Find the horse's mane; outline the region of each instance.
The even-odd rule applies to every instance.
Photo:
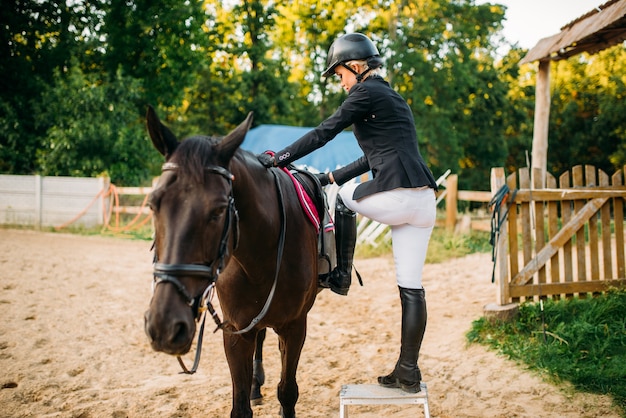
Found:
[[[216,156],[213,149],[218,142],[220,138],[203,136],[193,136],[182,141],[178,146],[172,157],[172,162],[177,162],[179,166],[178,173],[180,179],[188,179],[195,183],[202,183],[204,178],[204,167],[216,164]]]

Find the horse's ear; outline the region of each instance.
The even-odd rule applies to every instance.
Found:
[[[252,124],[253,118],[253,112],[249,112],[245,120],[238,126],[221,140],[217,147],[219,155],[223,162],[226,163],[231,159],[237,149],[242,143],[244,140],[246,135]]]
[[[146,117],[147,127],[149,134],[153,144],[158,151],[168,159],[172,154],[178,145],[178,141],[176,137],[166,126],[162,124],[153,107],[152,106],[148,106]]]

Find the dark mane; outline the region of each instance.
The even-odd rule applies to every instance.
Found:
[[[219,138],[203,136],[194,136],[184,140],[180,143],[172,157],[171,161],[178,163],[179,167],[178,174],[181,179],[188,179],[195,183],[201,183],[204,178],[204,167],[216,164],[216,157],[213,151],[214,146],[218,143]]]

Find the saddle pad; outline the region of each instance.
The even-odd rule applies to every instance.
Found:
[[[286,167],[281,169],[289,176],[293,183],[301,206],[307,217],[315,227],[317,232],[319,233],[321,225],[320,217],[317,209],[310,196],[306,192],[303,187],[300,183]]]

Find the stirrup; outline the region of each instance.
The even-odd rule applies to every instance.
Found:
[[[330,282],[329,284],[330,278],[330,273],[324,273],[326,274],[322,274],[318,275],[318,288],[323,288],[327,289],[330,288]]]
[[[348,286],[346,287],[341,278],[337,278],[343,283],[337,283],[333,280],[336,277],[332,275],[336,270],[336,269],[322,276],[321,274],[318,278],[318,287],[324,288],[328,288],[335,293],[343,296],[347,296],[350,287],[351,281],[351,277],[347,282]]]

